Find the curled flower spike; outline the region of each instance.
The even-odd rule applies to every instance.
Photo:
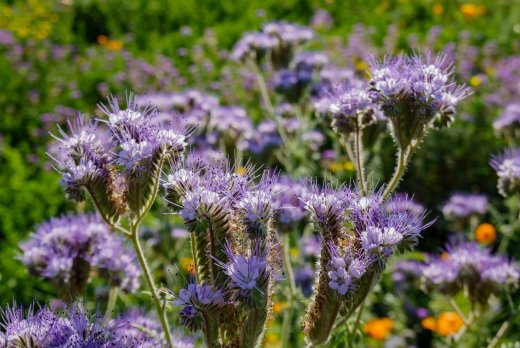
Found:
[[[453,80],[453,70],[451,64],[446,63],[446,55],[441,55],[434,57],[427,55],[423,57],[418,56],[406,57],[402,56],[394,57],[386,57],[382,63],[371,61],[371,99],[380,106],[386,116],[391,120],[392,134],[397,145],[403,151],[411,145],[413,146],[420,141],[429,127],[447,127],[451,122],[458,102],[468,96],[470,92],[465,86],[457,85]]]
[[[268,263],[268,258],[269,250],[262,251],[260,240],[255,240],[249,255],[242,255],[236,254],[229,243],[226,243],[225,250],[229,260],[227,264],[218,261],[218,264],[229,277],[229,282],[228,286],[236,299],[245,303],[253,307],[262,305],[268,297],[267,289],[269,279],[271,275],[271,267]]]
[[[474,242],[459,242],[447,246],[445,252],[442,257],[432,257],[420,268],[422,273],[421,279],[426,289],[437,289],[451,296],[455,295],[464,288],[468,289],[470,300],[485,305],[490,295],[505,289],[510,290],[517,287],[520,276],[520,267],[515,263],[502,256],[492,254],[490,248],[483,248]]]
[[[139,278],[141,273],[131,252],[125,248],[121,237],[111,233],[107,225],[97,215],[78,215],[53,218],[39,226],[35,232],[30,235],[30,239],[20,245],[23,252],[20,258],[32,274],[43,277],[51,281],[64,296],[75,296],[81,294],[90,277],[91,270],[97,270],[98,274],[109,281],[112,286],[117,286],[128,292],[134,292],[139,286]]]
[[[512,149],[507,149],[502,153],[492,157],[490,163],[492,167],[496,172],[498,176],[498,190],[501,195],[505,197],[520,193],[520,148],[514,148]]]
[[[329,98],[331,102],[329,107],[329,111],[332,115],[332,128],[337,132],[346,136],[354,132],[358,132],[365,127],[376,122],[376,111],[377,107],[370,97],[369,90],[369,86],[367,82],[363,80],[351,80],[343,86],[336,86]]]

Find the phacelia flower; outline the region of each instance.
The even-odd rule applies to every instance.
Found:
[[[380,106],[386,117],[390,119],[392,127],[392,133],[396,142],[400,149],[407,149],[413,141],[419,141],[430,126],[445,127],[451,122],[457,104],[469,94],[468,89],[453,82],[453,70],[451,64],[447,63],[445,54],[435,57],[428,56],[424,59],[418,56],[385,58],[382,63],[371,62],[371,99]]]
[[[98,314],[91,316],[87,314],[83,305],[75,303],[68,306],[59,314],[51,308],[45,306],[37,308],[37,304],[30,306],[24,315],[25,309],[14,305],[3,310],[0,320],[0,342],[6,347],[50,347],[63,348],[70,347],[74,348],[89,347],[95,348],[112,347],[152,348],[139,338],[129,337],[121,337],[113,332],[111,326],[105,326],[102,317]]]
[[[192,331],[198,330],[201,326],[202,322],[202,313],[212,313],[225,305],[226,303],[224,296],[224,292],[215,289],[210,285],[205,284],[201,285],[197,284],[192,280],[188,285],[188,287],[180,290],[178,294],[174,295],[176,299],[172,302],[178,306],[183,306],[179,313],[181,324],[182,324]]]
[[[493,123],[493,127],[498,131],[505,132],[511,132],[515,135],[515,129],[517,132],[520,128],[520,103],[519,102],[507,105],[500,117],[496,119]]]
[[[501,290],[514,288],[517,284],[520,277],[520,268],[516,264],[504,257],[491,254],[490,249],[482,248],[475,242],[461,242],[446,246],[445,256],[441,257],[432,257],[422,268],[422,280],[427,287],[438,289],[451,295],[454,295],[466,286],[468,289],[470,300],[485,304],[491,294]]]
[[[507,149],[502,153],[493,157],[490,162],[491,166],[496,172],[498,176],[498,185],[497,185],[499,193],[505,197],[516,194],[520,192],[520,148],[514,148],[512,149]]]
[[[473,194],[455,193],[449,198],[447,202],[443,205],[442,210],[443,215],[447,218],[465,218],[475,214],[485,214],[488,209],[488,200],[487,196],[480,194]]]
[[[335,131],[341,134],[347,135],[354,132],[358,132],[364,127],[376,122],[375,111],[377,107],[373,102],[370,96],[368,83],[363,80],[351,80],[342,87],[338,86],[333,89],[329,111],[332,116],[332,126]]]
[[[40,225],[35,232],[30,235],[30,239],[20,245],[23,252],[20,258],[32,274],[48,279],[53,283],[65,294],[79,295],[89,279],[91,269],[97,270],[98,274],[109,281],[112,286],[118,286],[129,292],[135,291],[139,286],[140,270],[131,251],[124,247],[122,238],[110,232],[108,227],[97,215],[77,215],[54,218]]]

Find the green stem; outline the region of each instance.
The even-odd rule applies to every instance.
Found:
[[[511,318],[503,323],[492,340],[487,347],[488,348],[493,348],[498,344],[501,339],[509,329],[509,328],[511,324]]]
[[[398,159],[396,167],[394,173],[383,194],[383,199],[386,200],[395,189],[399,182],[405,171],[408,156],[403,150],[399,149],[398,154]]]
[[[255,61],[250,61],[249,64],[250,68],[252,69],[255,74],[260,91],[265,107],[266,106],[267,110],[273,117],[275,114],[274,108],[269,95],[267,85],[264,78],[262,73],[257,65]]]
[[[116,303],[118,295],[118,286],[114,286],[110,288],[109,294],[108,301],[105,313],[104,320],[106,322],[110,319]]]
[[[166,318],[166,314],[162,306],[155,286],[154,281],[143,252],[138,238],[137,225],[132,225],[132,233],[129,240],[131,240],[139,261],[141,268],[143,272],[154,303],[158,314],[168,347],[173,348],[172,339],[170,333],[169,326]]]
[[[283,240],[284,264],[286,271],[287,277],[289,281],[290,289],[290,295],[289,300],[292,301],[292,298],[295,297],[297,292],[295,283],[294,279],[294,275],[291,263],[290,257],[290,253],[289,234],[284,232],[283,236]]]
[[[290,256],[290,238],[289,233],[283,233],[283,259],[287,277],[289,282],[289,286],[288,307],[285,312],[284,315],[282,327],[282,343],[281,347],[285,347],[289,345],[290,335],[290,324],[292,320],[293,304],[294,300],[296,296],[297,292]]]
[[[359,126],[360,125],[356,125],[356,129],[354,141],[355,143],[355,150],[357,178],[359,183],[362,196],[366,196],[367,190],[364,175],[363,161],[362,148],[362,132]]]

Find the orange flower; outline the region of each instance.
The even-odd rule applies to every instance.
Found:
[[[472,19],[479,16],[483,15],[486,11],[486,8],[482,5],[477,5],[470,3],[465,3],[460,6],[460,10],[466,19]]]
[[[275,302],[273,306],[273,312],[276,314],[280,313],[286,306],[287,308],[287,302]]]
[[[382,340],[386,337],[393,327],[393,321],[387,317],[378,318],[368,321],[364,326],[364,332],[371,337],[377,340]]]
[[[107,44],[108,43],[108,39],[106,35],[100,34],[102,35],[98,35],[96,39],[98,44],[102,46]]]
[[[439,317],[436,324],[436,332],[440,335],[444,336],[448,336],[456,333],[463,327],[464,323],[461,317],[455,312],[442,312]]]
[[[112,51],[119,51],[123,46],[123,45],[122,41],[118,40],[110,40],[107,44],[108,49]]]
[[[492,224],[488,223],[483,223],[478,226],[475,232],[475,237],[478,242],[482,244],[487,245],[491,244],[495,241],[496,237],[496,232],[495,228]]]
[[[431,331],[436,331],[437,326],[437,322],[435,318],[431,316],[425,317],[427,318],[422,319],[421,323],[422,327]]]

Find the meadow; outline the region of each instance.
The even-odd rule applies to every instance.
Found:
[[[193,1],[7,0],[0,3],[0,347],[201,347],[520,347],[520,237],[520,2],[515,0],[381,0]]]

